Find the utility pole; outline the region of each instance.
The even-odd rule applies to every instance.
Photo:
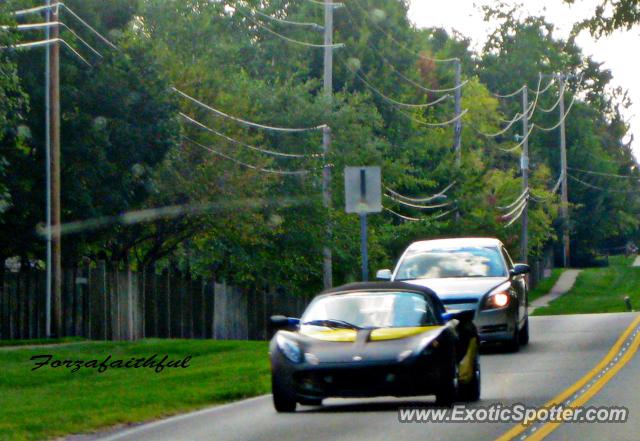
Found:
[[[462,162],[461,142],[462,140],[462,118],[459,118],[462,110],[461,97],[462,99],[461,76],[461,60],[457,58],[455,65],[456,65],[455,78],[456,89],[455,92],[455,116],[458,117],[454,126],[454,148],[456,156],[456,163],[458,170],[461,168]],[[456,222],[460,222],[460,212],[456,209],[455,216]]]
[[[332,266],[332,247],[331,202],[332,202],[331,189],[331,169],[328,162],[331,145],[331,128],[327,125],[323,130],[323,149],[325,164],[323,171],[322,187],[323,189],[323,201],[327,216],[325,243],[323,247],[323,284],[325,289],[333,287]],[[324,47],[324,92],[326,100],[327,111],[330,115],[332,111],[333,83],[333,11],[334,5],[333,0],[325,0]]]
[[[460,115],[462,110],[461,100],[462,96],[461,85],[461,60],[457,58],[456,63],[455,81],[456,85],[455,96],[455,114],[457,118]],[[454,130],[454,148],[456,155],[456,164],[460,168],[462,159],[461,147],[462,125],[462,118],[458,118],[455,123]]]
[[[53,279],[53,328],[57,337],[62,336],[62,313],[61,309],[62,283],[61,240],[61,208],[60,187],[61,183],[60,174],[60,100],[59,77],[59,42],[56,41],[48,45],[49,57],[49,95],[50,105],[49,124],[51,147],[51,193],[52,227]],[[59,8],[55,4],[50,10],[49,16],[53,22],[59,22]],[[59,39],[59,25],[51,27],[50,38]]]
[[[51,154],[50,121],[50,52],[48,48],[45,51],[45,158],[46,180],[46,283],[45,320],[45,334],[47,338],[51,338],[52,275],[52,233],[51,229],[52,225],[51,206]],[[51,0],[47,0],[46,19],[48,24],[51,20]],[[50,39],[50,29],[47,25],[45,29],[46,40]]]
[[[522,179],[522,187],[523,193],[527,191],[529,186],[529,163],[528,140],[529,125],[528,104],[528,87],[525,85],[523,89],[522,104],[523,119],[522,117],[523,140],[521,161]],[[521,248],[521,261],[524,263],[528,263],[528,196],[525,196],[525,207],[522,215]]]
[[[564,74],[559,74],[558,76],[560,87],[560,95],[559,107],[561,123],[560,128],[561,165],[562,181],[562,193],[561,210],[562,218],[563,240],[563,264],[566,269],[570,266],[570,235],[569,226],[570,218],[568,206],[568,193],[567,170],[566,134],[565,125],[565,110],[564,95],[566,84],[566,78]]]

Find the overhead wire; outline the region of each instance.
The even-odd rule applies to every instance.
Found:
[[[344,43],[329,44],[331,45],[319,44],[311,43],[291,38],[274,30],[260,22],[251,17],[250,15],[243,12],[242,8],[238,8],[237,11],[252,22],[257,26],[274,35],[288,42],[304,46],[316,48],[339,48],[344,47]]]
[[[530,137],[533,131],[536,126],[535,124],[531,124],[529,131],[518,144],[512,147],[509,148],[497,147],[501,150],[505,152],[512,152],[522,147],[524,144]]]
[[[359,0],[352,0],[350,3],[354,4],[362,11],[364,15],[378,30],[384,34],[394,43],[399,47],[419,58],[424,60],[431,61],[437,63],[441,63],[460,62],[460,59],[456,57],[447,58],[443,59],[430,57],[417,53],[404,44],[395,39],[390,33],[386,31],[370,16],[368,11],[360,4]],[[349,6],[346,7],[349,9]]]
[[[529,193],[530,189],[528,186],[518,197],[514,202],[506,206],[499,206],[498,208],[502,210],[509,210],[520,203],[524,197],[525,198]]]
[[[627,175],[622,175],[611,173],[599,172],[590,170],[586,170],[578,168],[567,166],[567,168],[576,171],[583,173],[595,175],[600,176],[610,177],[621,178],[629,179],[640,180],[640,177],[631,176]]]
[[[269,155],[287,158],[312,158],[323,157],[323,154],[300,154],[284,153],[271,150],[264,148],[251,145],[228,136],[206,125],[182,112],[179,112],[179,115],[189,122],[228,141],[258,152]]]
[[[407,206],[413,208],[424,210],[429,209],[434,209],[446,207],[452,205],[452,202],[449,202],[441,204],[426,206],[428,205],[421,205],[409,202],[403,201],[393,196],[388,193],[384,193],[384,196],[396,202],[401,205]]]
[[[214,154],[231,161],[237,164],[248,168],[267,173],[283,175],[305,175],[310,173],[314,170],[300,170],[294,171],[284,170],[265,168],[246,163],[223,153],[209,146],[206,146],[190,138],[186,137],[184,139],[197,146]],[[316,169],[321,170],[322,168]]]
[[[377,88],[370,83],[370,82],[357,72],[357,70],[351,68],[347,63],[343,61],[343,63],[351,72],[357,78],[368,88],[376,94],[385,100],[395,105],[408,108],[427,108],[435,105],[451,97],[448,95],[444,95],[433,101],[429,103],[419,104],[414,104],[401,102],[389,97]]]
[[[256,9],[246,8],[248,10],[266,19],[284,24],[293,26],[306,27],[310,27],[317,30],[324,30],[323,26],[316,23],[310,22],[300,22],[292,21],[272,16],[268,14],[262,12]]]
[[[528,205],[528,201],[526,198],[525,200],[521,207],[519,212],[505,225],[504,224],[504,228],[508,228],[509,227],[514,223],[521,217]]]
[[[458,183],[454,181],[437,194],[427,197],[420,198],[416,198],[405,196],[393,190],[389,187],[383,184],[383,188],[396,197],[405,200],[409,202],[422,203],[430,202],[437,199],[447,195],[444,194],[455,185]]]
[[[38,47],[47,46],[54,43],[60,43],[68,49],[82,61],[89,66],[92,67],[92,64],[87,60],[76,50],[68,43],[64,39],[60,38],[52,38],[54,39],[43,40],[25,43],[14,44],[9,46],[4,46],[0,47],[0,49],[28,49]]]
[[[50,28],[55,26],[59,26],[70,32],[73,36],[92,52],[99,57],[103,58],[102,54],[87,42],[83,39],[71,28],[64,23],[60,21],[51,21],[53,22],[38,23],[24,24],[13,26],[1,26],[0,29],[7,30],[16,29],[20,31],[38,30]]]
[[[182,91],[172,86],[171,89],[176,93],[201,107],[218,115],[245,125],[272,131],[287,132],[303,132],[320,130],[326,127],[325,124],[312,127],[298,128],[288,128],[271,126],[253,122],[237,117],[228,114],[211,106],[206,104]]]

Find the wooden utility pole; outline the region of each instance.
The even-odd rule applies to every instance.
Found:
[[[568,204],[567,160],[566,141],[566,132],[565,123],[566,119],[565,110],[564,96],[566,85],[566,78],[564,74],[559,74],[560,94],[559,108],[561,121],[560,128],[561,165],[562,181],[561,211],[562,217],[563,243],[563,266],[567,269],[570,265],[570,230],[569,232],[570,218]]]
[[[527,191],[529,186],[529,160],[528,137],[529,132],[528,87],[525,85],[523,89],[522,102],[523,116],[522,118],[523,140],[521,161],[522,179],[522,187],[523,193]],[[528,262],[528,194],[525,198],[525,207],[522,215],[521,246],[521,260],[524,264]]]
[[[49,80],[50,118],[49,125],[51,145],[51,194],[52,228],[53,278],[53,329],[57,338],[63,335],[61,302],[62,294],[62,279],[61,220],[61,204],[60,191],[61,187],[60,170],[60,97],[59,78],[60,46],[59,41],[55,41],[48,45],[49,55]],[[50,16],[53,22],[59,22],[59,6],[53,5]],[[50,36],[53,41],[59,39],[59,25],[51,26]]]
[[[323,149],[325,164],[323,171],[322,187],[323,189],[323,201],[327,216],[325,243],[323,247],[323,284],[325,289],[331,288],[333,284],[332,271],[332,247],[331,204],[332,199],[331,192],[331,169],[328,162],[331,144],[331,131],[329,125],[323,129]],[[332,112],[333,83],[333,14],[335,5],[332,0],[325,0],[324,47],[324,92],[326,99],[327,112]]]
[[[454,148],[456,155],[456,163],[459,168],[462,162],[461,141],[462,143],[462,119],[460,115],[462,111],[462,105],[461,98],[462,100],[461,73],[461,60],[456,60],[455,82],[456,86],[455,95],[455,114],[458,119],[456,120],[454,128]]]

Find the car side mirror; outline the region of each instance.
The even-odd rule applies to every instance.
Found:
[[[442,318],[445,322],[451,320],[455,319],[461,322],[470,322],[474,320],[475,314],[475,310],[461,310],[457,311],[447,312],[442,314]]]
[[[380,269],[382,270],[378,270],[376,274],[376,278],[379,280],[384,280],[388,281],[392,279],[392,274],[391,270],[387,269]]]
[[[287,317],[283,315],[274,315],[270,317],[270,322],[273,329],[290,329],[298,327],[300,323],[300,319]]]
[[[510,274],[513,276],[528,274],[530,271],[530,267],[528,266],[530,265],[518,263],[520,264],[515,264],[513,269],[510,270]]]

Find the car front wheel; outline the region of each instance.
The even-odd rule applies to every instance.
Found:
[[[452,407],[457,397],[458,393],[459,369],[454,355],[452,362],[452,366],[448,367],[442,376],[442,382],[436,395],[436,405],[442,407]]]
[[[282,413],[288,413],[295,412],[297,403],[295,394],[289,385],[282,381],[277,374],[273,373],[272,376],[272,393],[274,406],[277,412]]]

